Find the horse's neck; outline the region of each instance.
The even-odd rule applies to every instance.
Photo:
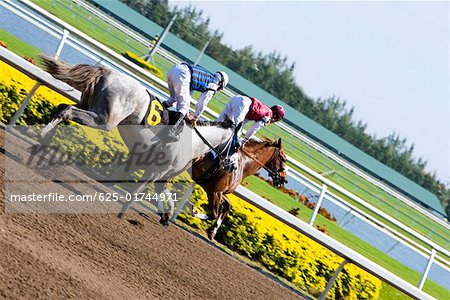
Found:
[[[248,155],[244,153],[242,154],[244,158],[243,176],[244,178],[257,172],[269,161],[272,156],[273,152],[273,147],[268,146],[264,144],[257,144],[248,149],[243,150],[248,153]]]

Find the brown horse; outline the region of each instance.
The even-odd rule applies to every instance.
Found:
[[[273,186],[280,187],[286,183],[286,156],[281,143],[281,139],[275,142],[269,141],[260,141],[252,139],[245,144],[245,146],[238,151],[238,169],[232,172],[228,172],[221,169],[212,160],[208,155],[200,159],[193,164],[192,171],[192,178],[206,191],[212,215],[210,218],[216,220],[212,227],[208,231],[208,235],[211,240],[214,239],[218,229],[231,208],[230,202],[226,195],[232,193],[245,178],[256,173],[262,168],[266,170],[273,181]]]

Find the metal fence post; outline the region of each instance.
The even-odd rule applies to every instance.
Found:
[[[319,297],[318,300],[325,300],[326,298],[327,293],[328,293],[333,285],[339,274],[342,270],[345,265],[346,264],[350,261],[347,260],[344,260],[340,265],[328,283],[325,289]]]
[[[56,52],[54,56],[55,59],[58,59],[61,53],[67,39],[69,34],[69,31],[66,29],[63,30],[63,34],[62,36]]]
[[[154,54],[157,50],[166,36],[174,22],[177,16],[176,13],[172,18],[169,23],[163,31],[158,39],[156,43],[153,47],[149,53],[147,58],[146,61],[149,62],[152,58]]]
[[[319,198],[314,209],[312,214],[308,223],[311,227],[312,226],[320,208],[322,202],[327,189],[327,187],[324,183],[322,186],[321,194],[320,192]]]
[[[207,41],[203,47],[196,60],[194,64],[194,65],[198,65],[198,64],[206,49],[211,41],[213,37],[211,36]]]
[[[38,88],[42,85],[40,82],[36,82],[36,83],[31,89],[24,100],[21,104],[19,108],[16,112],[11,119],[9,123],[11,126],[15,125],[18,120],[21,116],[23,112],[28,105],[31,99],[35,93]],[[67,39],[69,34],[68,30],[64,29],[63,32],[61,39],[55,54],[54,57],[57,59],[60,55]]]
[[[36,91],[41,85],[41,83],[40,82],[36,82],[36,84],[32,87],[30,91],[22,103],[19,108],[13,116],[8,125],[13,126],[15,125],[18,120],[21,116],[23,112],[28,105],[31,99]]]
[[[434,248],[431,251],[431,253],[428,262],[421,279],[418,286],[419,289],[422,290],[427,277],[430,270],[435,257],[437,252],[436,251]]]

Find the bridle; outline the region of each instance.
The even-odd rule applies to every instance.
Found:
[[[260,165],[260,167],[267,171],[270,177],[272,178],[274,186],[279,187],[280,187],[286,183],[288,182],[283,178],[281,174],[285,169],[281,166],[278,170],[274,171],[269,168],[264,164],[254,157],[252,155],[242,148],[241,147],[241,151],[247,156],[258,164]],[[281,149],[277,146],[272,146],[276,148],[276,150],[274,151],[269,159],[266,164],[274,159],[275,154],[279,154],[280,150]]]

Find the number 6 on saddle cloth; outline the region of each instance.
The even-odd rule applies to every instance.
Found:
[[[156,97],[151,94],[147,91],[150,97],[151,101],[144,118],[141,123],[141,125],[144,125],[152,127],[159,125],[170,125],[170,111],[164,107],[160,100]]]

